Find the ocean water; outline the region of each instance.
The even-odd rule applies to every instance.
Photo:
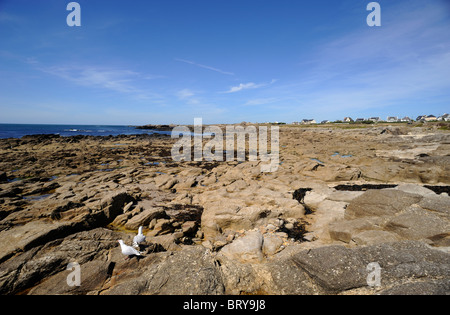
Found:
[[[154,133],[171,135],[171,131],[165,131],[145,130],[137,129],[132,126],[102,125],[55,125],[33,124],[0,124],[0,138],[20,138],[26,135],[47,134],[57,134],[61,136],[89,135],[96,136],[110,136],[140,134],[150,134]]]

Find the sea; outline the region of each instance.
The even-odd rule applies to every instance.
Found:
[[[0,138],[20,138],[27,135],[46,134],[54,134],[62,136],[88,135],[97,136],[109,136],[143,134],[165,134],[170,135],[172,131],[167,131],[147,130],[137,129],[133,126],[105,125],[67,125],[45,124],[0,124]]]

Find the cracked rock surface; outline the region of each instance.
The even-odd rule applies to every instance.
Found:
[[[174,162],[170,154],[174,139],[160,135],[147,135],[104,137],[27,136],[20,139],[0,139],[0,294],[101,294],[190,294],[194,295],[223,294],[448,294],[450,290],[450,189],[450,136],[448,132],[424,128],[372,126],[362,129],[344,129],[337,127],[306,128],[286,126],[280,129],[280,165],[275,173],[261,173],[261,161],[195,162]],[[143,256],[124,259],[117,241],[121,239],[130,246],[139,226],[143,226],[147,241],[139,247]],[[367,282],[371,262],[380,266],[380,285],[372,288]],[[73,275],[68,267],[72,262],[80,266],[81,286],[70,286],[67,279]]]

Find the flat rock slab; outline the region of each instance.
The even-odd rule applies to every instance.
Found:
[[[0,248],[0,263],[18,251],[25,251],[37,245],[42,244],[52,239],[60,233],[63,229],[63,228],[71,225],[71,223],[67,223],[57,222],[57,223],[41,221],[34,221],[25,225],[12,228],[12,229],[0,232],[0,238],[3,244]]]
[[[378,216],[395,215],[413,204],[419,203],[423,197],[419,195],[409,193],[398,190],[384,189],[386,190],[369,190],[362,195],[354,199],[348,206],[345,214],[345,218],[350,219],[368,216]]]
[[[141,226],[148,225],[153,219],[157,219],[161,218],[165,216],[165,212],[163,208],[161,207],[151,207],[134,216],[125,224],[125,228],[132,230],[136,230]]]
[[[341,246],[334,246],[324,247],[308,251],[303,251],[292,257],[293,261],[300,270],[304,270],[311,277],[322,287],[326,290],[331,291],[342,291],[357,287],[363,287],[366,283],[366,277],[365,270],[366,266],[362,257],[356,252]]]
[[[450,216],[450,198],[449,196],[441,195],[428,195],[418,204],[423,208],[429,210],[434,211]]]
[[[28,295],[59,295],[63,294],[78,295],[86,294],[100,290],[105,281],[109,277],[108,273],[113,265],[110,263],[103,261],[96,260],[80,265],[80,286],[71,286],[67,284],[67,278],[70,277],[72,270],[67,270],[47,279],[39,284],[28,292]]]
[[[448,285],[450,270],[450,254],[432,248],[424,243],[416,241],[403,241],[401,242],[387,243],[350,249],[343,246],[328,246],[306,251],[304,250],[292,255],[292,261],[296,264],[300,271],[306,272],[324,292],[335,293],[356,288],[368,287],[367,278],[369,273],[367,268],[370,263],[377,263],[381,268],[381,287],[398,286],[418,279],[422,281],[431,281],[435,279],[445,279]],[[409,292],[405,286],[405,293]]]
[[[414,283],[410,283],[399,285],[389,289],[383,290],[379,295],[448,295],[450,291],[450,280],[435,280],[433,281],[427,281]]]

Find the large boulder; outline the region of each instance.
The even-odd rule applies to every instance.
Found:
[[[211,253],[205,248],[201,246],[193,246],[174,253],[159,253],[155,255],[151,255],[141,260],[135,260],[124,263],[117,264],[112,274],[110,285],[102,294],[114,295],[133,294],[170,295],[216,295],[224,293],[224,287],[220,271]]]
[[[0,294],[14,294],[26,289],[30,288],[39,283],[35,290],[30,292],[34,294],[83,294],[95,289],[99,290],[111,267],[106,259],[109,249],[116,247],[121,234],[102,228],[76,233],[68,236],[63,239],[58,239],[51,241],[47,240],[44,245],[37,246],[1,264],[0,269]],[[66,278],[69,273],[66,269],[69,263],[78,263],[81,267],[82,288],[74,288],[67,285]]]
[[[161,207],[152,207],[142,211],[142,212],[134,216],[126,222],[125,227],[126,228],[132,230],[136,230],[141,226],[145,226],[149,224],[153,219],[158,219],[162,218],[166,216],[164,209]]]
[[[147,293],[151,294],[174,295],[219,295],[224,293],[224,287],[220,271],[210,251],[201,246],[196,246],[186,249],[171,256],[161,265],[157,266],[157,270],[151,270],[148,274],[142,275],[149,280]]]
[[[342,246],[330,246],[315,249],[308,251],[302,251],[292,257],[293,261],[301,271],[306,273],[311,276],[318,285],[327,291],[332,292],[337,292],[357,287],[361,287],[366,285],[366,279],[365,266],[363,259],[357,251],[346,248]]]
[[[262,250],[264,255],[269,256],[271,256],[277,253],[283,245],[283,240],[280,236],[273,234],[265,234],[264,237]]]
[[[395,189],[403,191],[408,193],[415,194],[423,196],[432,196],[436,194],[431,190],[427,188],[420,185],[412,184],[399,184]]]
[[[268,263],[267,268],[272,280],[272,289],[268,292],[269,294],[288,295],[314,295],[324,293],[324,290],[313,281],[310,275],[302,269],[296,261],[290,257],[282,259],[277,259]]]
[[[233,260],[244,262],[261,262],[264,257],[262,252],[264,239],[262,234],[258,231],[249,231],[246,235],[233,241],[232,243],[227,245],[221,249],[220,254],[224,255]]]

